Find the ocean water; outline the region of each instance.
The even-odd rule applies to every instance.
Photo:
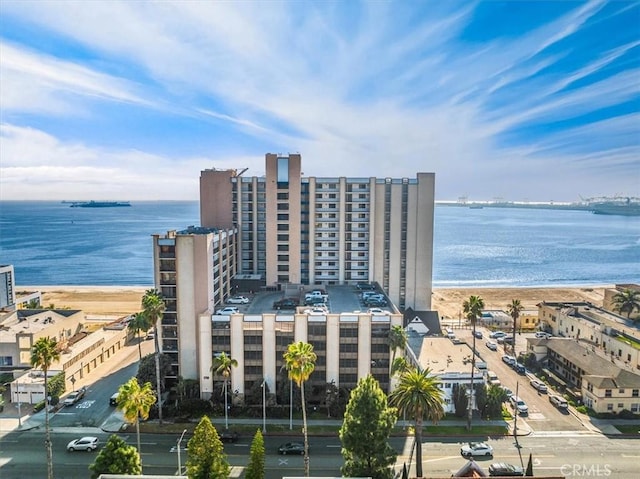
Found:
[[[435,213],[433,287],[505,287],[589,285],[640,282],[640,218],[596,215],[583,211],[575,211],[496,208],[471,209],[463,207],[437,206]],[[14,264],[17,285],[134,285],[149,286],[153,284],[151,235],[199,224],[199,207],[197,202],[134,202],[130,208],[70,208],[68,204],[53,202],[0,202],[0,264]]]

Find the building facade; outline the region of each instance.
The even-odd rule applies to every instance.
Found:
[[[13,265],[0,265],[0,311],[14,311],[16,308],[16,297],[14,285],[15,284],[14,277],[14,270]]]
[[[402,314],[332,313],[313,315],[302,311],[289,314],[278,313],[219,315],[203,315],[199,318],[203,335],[201,375],[201,394],[207,399],[213,391],[215,377],[211,373],[212,358],[223,351],[238,362],[238,366],[231,369],[231,385],[239,398],[265,381],[269,391],[277,396],[289,386],[283,355],[291,343],[302,341],[311,344],[317,357],[314,371],[305,386],[312,398],[314,390],[325,392],[328,382],[340,388],[354,389],[358,380],[370,374],[378,380],[382,389],[389,391],[390,349],[388,339],[391,326],[402,324]]]
[[[279,155],[267,153],[265,175],[261,177],[246,177],[235,170],[205,170],[200,173],[200,213],[202,227],[238,228],[237,264],[239,273],[262,275],[266,287],[277,287],[288,284],[354,284],[361,281],[378,283],[398,307],[420,310],[431,310],[434,202],[435,175],[431,173],[418,173],[416,178],[389,178],[303,177],[300,154]]]
[[[169,383],[177,381],[178,377],[193,378],[200,378],[199,361],[201,333],[197,319],[201,313],[214,311],[215,305],[223,302],[229,295],[231,288],[231,280],[236,273],[236,231],[232,228],[225,230],[210,228],[190,227],[182,231],[170,231],[163,235],[153,235],[154,265],[154,282],[157,290],[161,292],[165,303],[165,310],[160,326],[156,332],[161,350],[171,361],[171,371],[166,377]]]
[[[545,362],[548,370],[565,383],[565,387],[581,400],[588,407],[599,413],[619,413],[624,410],[630,411],[636,414],[640,413],[640,375],[627,366],[623,366],[608,358],[595,348],[585,341],[566,338],[552,338],[546,339],[528,338],[528,351],[535,354],[537,360]]]

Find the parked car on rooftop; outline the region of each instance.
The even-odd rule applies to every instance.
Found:
[[[216,311],[216,315],[230,315],[235,314],[239,312],[239,309],[236,307],[226,307]]]
[[[226,302],[229,304],[247,304],[249,303],[249,299],[243,296],[236,296],[228,298]]]

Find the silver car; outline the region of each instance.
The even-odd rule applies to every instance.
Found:
[[[67,451],[72,452],[77,450],[90,452],[96,449],[98,445],[98,438],[96,437],[87,436],[82,438],[73,440],[67,444]]]

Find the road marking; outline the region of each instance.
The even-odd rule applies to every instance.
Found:
[[[640,455],[635,455],[621,454],[621,457],[628,458],[640,458]]]
[[[278,465],[288,465],[288,458],[284,458],[284,459],[279,458],[278,461]]]
[[[339,445],[326,445],[327,448],[340,448],[343,446]]]

